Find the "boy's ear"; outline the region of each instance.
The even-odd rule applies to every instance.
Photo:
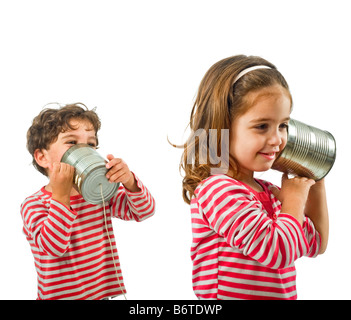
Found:
[[[36,149],[34,152],[34,158],[38,165],[46,169],[50,166],[49,165],[47,154],[47,151],[45,149],[39,150],[41,149]]]

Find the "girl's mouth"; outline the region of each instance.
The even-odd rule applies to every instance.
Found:
[[[275,160],[277,152],[273,152],[267,153],[259,152],[259,154],[268,160]]]

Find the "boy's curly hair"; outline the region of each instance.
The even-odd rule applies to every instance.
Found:
[[[97,133],[101,126],[100,120],[94,109],[90,110],[82,103],[74,103],[72,104],[68,104],[57,109],[51,108],[45,108],[34,118],[31,126],[27,132],[27,148],[32,157],[32,163],[37,170],[46,176],[47,176],[46,170],[42,167],[38,165],[34,158],[34,154],[37,149],[42,150],[48,150],[51,144],[57,140],[59,133],[74,129],[70,123],[72,119],[86,120],[90,122],[94,128],[98,146],[98,142]]]

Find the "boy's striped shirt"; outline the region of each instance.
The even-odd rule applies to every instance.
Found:
[[[134,193],[130,192],[120,185],[115,196],[105,204],[107,227],[105,226],[103,204],[93,205],[88,203],[79,195],[71,197],[71,204],[70,208],[51,198],[51,193],[46,191],[44,187],[33,195],[25,199],[21,207],[21,213],[24,225],[23,231],[31,247],[34,259],[38,280],[38,299],[100,299],[119,295],[126,292],[123,281],[111,220],[111,216],[126,220],[141,221],[153,215],[155,208],[155,201],[145,186],[135,177],[141,192]],[[114,260],[118,271],[118,280],[115,272]],[[112,243],[113,259],[108,234]]]

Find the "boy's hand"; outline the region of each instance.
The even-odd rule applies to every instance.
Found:
[[[106,168],[109,169],[106,175],[106,178],[112,183],[117,183],[119,182],[123,184],[125,188],[132,192],[136,192],[141,191],[137,185],[136,181],[133,174],[132,173],[129,169],[127,165],[123,160],[119,158],[114,158],[113,154],[109,154],[106,158],[110,161],[106,164]]]
[[[70,207],[70,196],[73,185],[74,167],[68,164],[55,162],[52,167],[52,171],[50,177],[50,185],[52,189],[52,198],[64,204],[68,207]]]

